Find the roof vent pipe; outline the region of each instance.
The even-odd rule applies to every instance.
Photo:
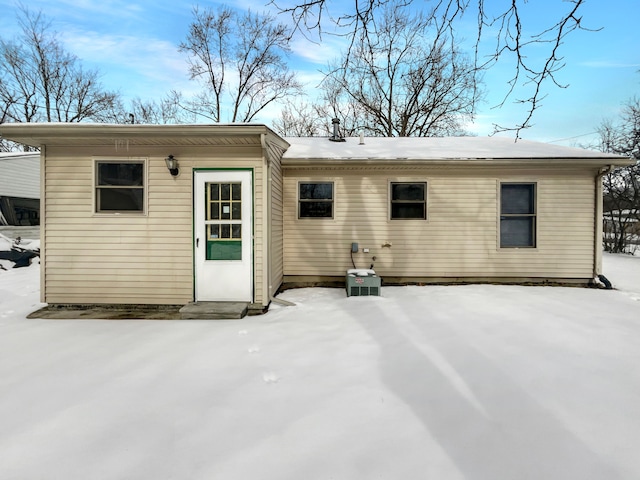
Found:
[[[332,119],[333,130],[333,134],[329,139],[330,141],[339,142],[345,142],[345,139],[340,137],[339,132],[339,127],[340,121],[337,117]]]

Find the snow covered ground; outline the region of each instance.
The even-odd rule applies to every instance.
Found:
[[[343,290],[318,288],[287,291],[281,297],[298,304],[294,307],[273,307],[267,315],[236,321],[27,320],[25,316],[39,307],[38,266],[0,271],[0,480],[190,479],[302,479],[571,480],[640,479],[640,257],[605,256],[605,273],[619,291],[572,288],[474,285],[467,286],[383,287],[383,297],[345,298]]]

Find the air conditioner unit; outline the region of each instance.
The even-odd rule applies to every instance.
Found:
[[[347,296],[381,296],[381,278],[377,276],[374,270],[368,269],[352,269],[347,270],[345,283]]]

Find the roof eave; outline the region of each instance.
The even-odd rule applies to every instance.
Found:
[[[393,166],[410,166],[414,165],[445,166],[459,165],[472,166],[553,166],[566,165],[599,167],[605,165],[624,166],[633,165],[635,160],[622,157],[551,157],[487,158],[424,158],[420,159],[398,158],[388,158],[382,159],[368,158],[282,158],[282,167],[343,166],[382,166],[386,165]]]
[[[36,147],[40,147],[44,145],[63,145],[87,143],[92,139],[98,139],[103,140],[116,138],[133,140],[154,137],[191,138],[247,136],[266,134],[285,148],[290,145],[264,124],[201,124],[155,125],[99,124],[65,123],[14,123],[0,125],[0,136],[5,139]]]

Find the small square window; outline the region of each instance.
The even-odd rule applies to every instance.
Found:
[[[500,248],[536,247],[536,187],[535,183],[502,183],[500,193]]]
[[[298,218],[333,218],[334,192],[334,186],[333,182],[299,182],[299,199]]]
[[[113,212],[144,212],[144,162],[99,161],[96,165],[96,212],[102,213]]]
[[[390,217],[392,220],[403,219],[426,219],[426,182],[415,183],[411,182],[393,182],[390,184],[391,194],[391,208]]]

